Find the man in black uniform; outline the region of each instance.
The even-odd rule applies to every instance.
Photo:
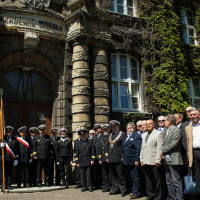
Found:
[[[11,182],[13,169],[13,165],[15,165],[15,167],[18,163],[18,151],[16,143],[16,141],[15,137],[12,136],[13,132],[13,127],[9,126],[7,126],[6,129],[6,134],[4,138],[4,142],[1,143],[1,148],[2,148],[6,149],[4,150],[5,154],[4,153],[5,163],[5,184],[7,189],[11,189]],[[1,185],[1,189],[3,186],[2,177],[2,150],[0,150],[0,165]]]
[[[62,181],[62,185],[66,187],[67,188],[69,187],[70,169],[70,163],[71,165],[73,155],[72,142],[68,137],[67,133],[67,129],[63,128],[61,129],[60,130],[60,136],[61,136],[60,140],[58,140],[56,148],[56,155],[60,170],[60,174]]]
[[[19,162],[17,166],[17,187],[19,188],[21,187],[22,177],[22,171],[23,173],[23,186],[26,187],[24,188],[29,187],[28,181],[29,181],[28,173],[29,163],[32,162],[31,156],[32,154],[31,149],[32,149],[31,145],[31,141],[29,137],[26,136],[27,127],[25,126],[18,128],[19,137],[16,138],[16,143],[18,146],[19,154],[18,152],[19,158],[18,160]]]
[[[58,129],[57,128],[53,128],[50,130],[52,134],[52,137],[50,137],[50,141],[52,146],[53,152],[53,156],[51,160],[50,161],[50,165],[49,170],[50,168],[50,174],[49,181],[50,185],[53,185],[54,179],[54,167],[55,169],[55,181],[57,186],[60,185],[60,171],[59,166],[56,159],[56,149],[57,143],[60,138],[57,136],[58,132]]]
[[[29,165],[29,186],[36,186],[36,174],[37,176],[36,172],[37,160],[33,159],[32,158],[32,162]],[[33,153],[33,149],[34,143],[33,145],[35,135],[37,134],[38,128],[36,127],[30,127],[29,129],[31,144],[32,149],[31,150]]]
[[[121,196],[126,196],[127,192],[126,181],[125,174],[122,162],[121,163],[122,153],[122,142],[126,136],[126,134],[119,130],[119,128],[120,122],[119,122],[116,120],[112,120],[109,122],[112,132],[109,137],[109,145],[108,154],[106,154],[106,160],[109,164],[109,170],[111,181],[111,186],[110,195],[113,195],[118,193],[118,190],[120,190]]]
[[[84,192],[87,188],[91,193],[93,190],[93,189],[91,181],[91,165],[94,165],[95,156],[94,155],[94,151],[93,140],[86,138],[87,132],[86,130],[82,130],[82,129],[78,131],[78,133],[80,136],[80,140],[78,143],[76,152],[76,156],[75,161],[77,166],[80,167],[81,181],[81,187],[82,187],[81,191]]]
[[[103,192],[107,192],[110,191],[110,186],[109,169],[109,165],[107,161],[106,163],[106,155],[108,155],[109,141],[110,132],[110,128],[109,124],[104,124],[103,126],[102,124],[103,136],[100,145],[98,153],[99,151],[98,159],[99,157],[99,162],[102,166],[102,172],[103,186],[102,190]]]
[[[81,183],[80,170],[80,166],[79,168],[76,164],[75,166],[75,170],[76,178],[76,188],[80,188],[81,187]],[[79,138],[75,140],[74,141],[74,149],[73,154],[74,152],[73,157],[74,155],[74,161],[76,157],[76,155],[78,144],[80,140],[80,136],[79,134]]]
[[[103,137],[101,125],[97,124],[94,124],[94,126],[93,130],[95,130],[95,134],[96,133],[94,137],[92,138],[94,146],[95,162],[93,167],[94,171],[93,170],[94,179],[94,183],[95,189],[99,189],[102,185],[102,166],[99,162],[99,158],[98,156],[100,153],[100,148],[101,148],[100,146],[102,142]]]
[[[38,127],[39,133],[39,134],[35,136],[34,141],[33,154],[33,158],[37,160],[38,161],[37,170],[37,183],[38,187],[40,187],[42,186],[42,182],[41,178],[42,174],[42,169],[44,169],[45,179],[45,184],[46,186],[50,186],[49,181],[49,160],[52,156],[53,155],[53,151],[51,147],[50,139],[49,135],[47,135],[45,131],[46,127],[45,125],[41,125]]]

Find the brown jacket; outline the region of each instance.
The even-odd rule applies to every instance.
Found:
[[[187,154],[189,162],[189,167],[192,167],[193,161],[193,125],[191,124],[185,127],[186,134],[187,148]]]

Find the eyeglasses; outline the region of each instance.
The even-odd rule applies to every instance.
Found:
[[[158,120],[158,122],[165,122],[165,120]]]

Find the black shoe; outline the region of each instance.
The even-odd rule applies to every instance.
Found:
[[[12,189],[11,185],[9,185],[8,184],[7,189],[11,190],[9,189]]]
[[[126,191],[125,193],[121,193],[121,197],[125,197],[127,195]]]
[[[48,183],[45,183],[45,186],[50,187],[52,186]]]
[[[86,188],[82,187],[81,190],[81,192],[85,192],[86,190]]]
[[[109,192],[111,190],[108,188],[104,188],[103,187],[102,192]]]
[[[92,187],[88,187],[89,192],[93,192],[93,188]]]
[[[109,195],[110,194],[111,195],[115,195],[119,193],[116,191],[110,191]]]
[[[75,188],[81,188],[81,185],[76,185]]]
[[[28,183],[26,183],[25,185],[24,183],[24,188],[29,188],[30,187]]]
[[[42,185],[43,184],[39,183],[38,182],[37,187],[42,187]]]
[[[66,189],[67,188],[69,188],[69,185],[67,181],[65,184]]]
[[[17,188],[21,188],[21,184],[17,184]]]

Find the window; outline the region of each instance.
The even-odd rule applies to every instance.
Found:
[[[192,105],[197,108],[200,108],[200,78],[191,78],[189,83],[190,85],[190,94],[192,101]]]
[[[194,14],[192,10],[183,8],[181,10],[181,21],[183,25],[183,35],[184,43],[186,44],[190,44],[197,45],[197,42],[195,38],[194,21]]]
[[[114,12],[122,14],[131,16],[135,16],[135,13],[134,0],[111,0],[111,3],[110,10]]]
[[[135,111],[139,110],[139,69],[138,62],[132,58],[127,56],[121,55],[112,55],[111,58],[111,64],[112,86],[112,107],[113,111]]]

